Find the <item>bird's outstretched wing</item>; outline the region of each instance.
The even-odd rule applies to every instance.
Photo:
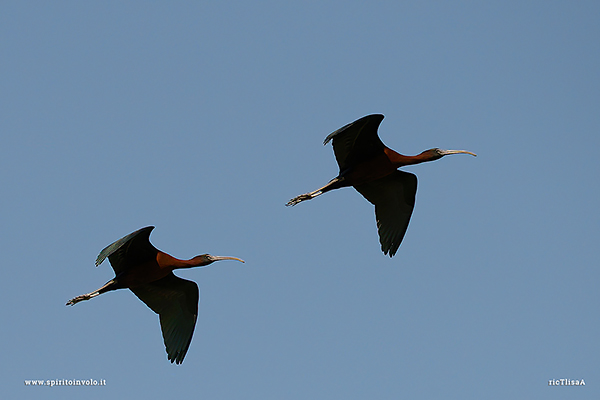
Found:
[[[171,273],[166,277],[154,282],[130,288],[132,292],[159,316],[163,338],[168,358],[172,363],[181,364],[187,352],[192,339],[198,312],[199,291],[197,283],[180,278]]]
[[[382,251],[392,257],[395,255],[402,241],[408,226],[414,206],[417,187],[417,177],[413,174],[401,171],[395,171],[395,172],[383,178],[367,183],[355,186],[355,189],[365,197],[370,202],[375,205],[375,210],[377,225]]]
[[[364,160],[369,159],[374,157],[384,150],[385,146],[378,136],[377,131],[380,124],[384,117],[382,114],[373,114],[361,118],[339,129],[332,133],[324,140],[324,145],[333,139],[333,143],[334,153],[341,172],[354,165]]]
[[[119,274],[123,269],[125,265],[141,263],[155,257],[157,250],[150,242],[149,237],[151,232],[155,226],[149,226],[140,229],[114,242],[102,250],[98,256],[95,264],[98,266],[108,257],[115,274]]]

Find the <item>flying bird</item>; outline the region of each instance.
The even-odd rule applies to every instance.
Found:
[[[373,114],[361,118],[331,133],[324,141],[324,146],[331,140],[339,169],[339,175],[324,186],[314,191],[300,195],[290,200],[286,205],[293,206],[303,201],[309,200],[334,189],[352,186],[371,203],[375,206],[376,220],[382,251],[391,257],[395,255],[405,235],[414,206],[417,187],[417,178],[414,174],[396,170],[400,167],[436,160],[451,154],[468,154],[476,156],[473,152],[462,150],[444,150],[437,148],[429,149],[415,156],[402,155],[384,145],[378,135],[378,128],[384,116],[380,114]]]
[[[197,283],[174,276],[172,270],[206,266],[216,261],[231,260],[244,261],[235,257],[226,257],[203,254],[188,260],[177,259],[157,249],[150,243],[149,236],[154,227],[149,226],[138,230],[120,239],[103,249],[98,256],[95,263],[98,267],[107,257],[115,273],[115,277],[100,288],[90,293],[78,296],[68,301],[65,305],[73,305],[81,301],[88,300],[106,292],[119,289],[128,288],[143,302],[159,316],[166,352],[171,363],[181,364],[188,350],[193,334],[198,313],[199,291]]]

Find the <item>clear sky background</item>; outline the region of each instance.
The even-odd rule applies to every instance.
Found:
[[[0,6],[0,199],[2,399],[198,398],[207,399],[597,399],[600,395],[600,306],[598,288],[600,101],[600,4],[596,1],[489,1],[485,2],[321,1],[260,1],[206,2],[3,2]],[[405,239],[393,260],[381,254],[372,206],[350,187],[288,209],[284,204],[292,197],[320,187],[338,174],[332,148],[321,143],[330,132],[371,112],[386,115],[378,132],[386,145],[409,156],[433,147],[473,150],[479,157],[452,156],[406,169],[419,177],[416,207]],[[195,334],[184,363],[177,367],[167,361],[157,316],[126,289],[109,293],[69,308],[64,303],[72,297],[96,289],[114,276],[108,263],[93,268],[98,252],[116,239],[149,224],[157,226],[150,239],[156,247],[182,259],[204,253],[242,257],[247,263],[224,262],[176,274],[199,283],[202,299]],[[24,387],[25,379],[106,379],[105,387]],[[548,379],[585,379],[585,387],[548,387]]]

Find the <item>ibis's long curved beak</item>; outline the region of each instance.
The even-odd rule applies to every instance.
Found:
[[[245,261],[241,259],[236,257],[220,256],[214,256],[212,255],[210,256],[213,261],[230,260],[234,260],[239,261],[243,263],[245,263]]]
[[[474,153],[469,151],[463,150],[440,150],[441,154],[445,156],[445,155],[456,154],[468,154],[474,156],[478,156]]]

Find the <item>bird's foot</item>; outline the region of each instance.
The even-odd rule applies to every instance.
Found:
[[[313,197],[309,194],[304,194],[297,196],[286,203],[286,206],[293,206],[301,202],[307,200],[309,200]]]
[[[70,305],[72,306],[81,301],[88,300],[92,297],[88,294],[84,294],[86,295],[81,295],[74,298],[70,300],[66,303],[67,306]]]

